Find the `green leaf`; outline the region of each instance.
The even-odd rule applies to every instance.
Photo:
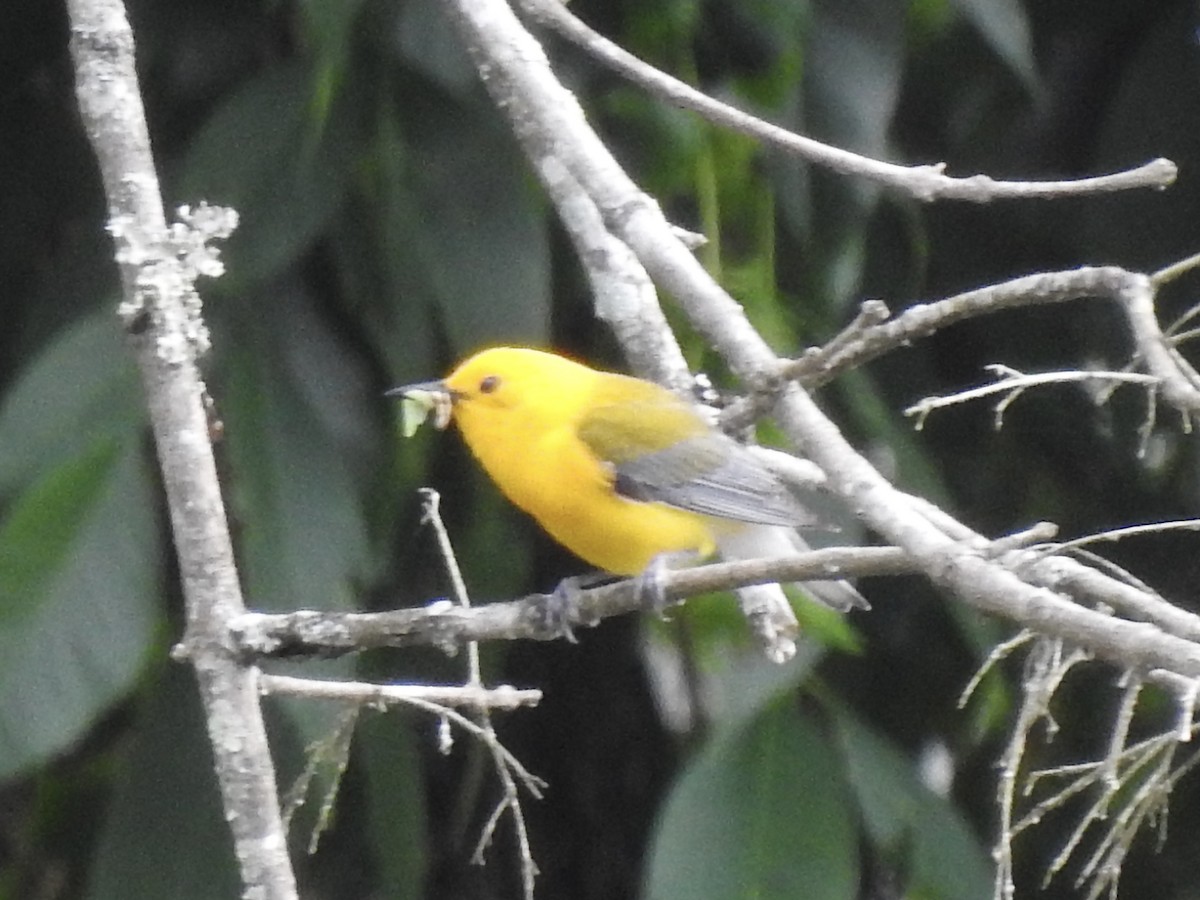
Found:
[[[351,52],[355,25],[366,0],[308,0],[297,9],[304,19],[306,36],[315,48],[317,57],[324,61],[322,67],[339,73],[349,65],[348,57]]]
[[[825,648],[858,655],[863,649],[863,640],[854,626],[852,618],[802,594],[798,591],[788,590],[789,598],[796,613],[802,634],[807,638],[817,641]]]
[[[901,85],[905,53],[902,5],[889,0],[821,0],[813,5],[804,71],[803,121],[795,123],[800,130],[841,147],[876,158],[888,157],[888,137]],[[837,310],[856,300],[865,255],[866,223],[880,193],[874,185],[817,169],[811,182],[804,182],[805,169],[789,161],[781,165],[780,205],[800,234],[810,237],[819,256],[811,271],[820,279],[810,290]]]
[[[394,115],[386,109],[381,113],[359,184],[339,216],[331,235],[332,255],[345,304],[395,381],[405,383],[432,378],[434,365],[440,365],[435,317],[431,314],[434,294],[416,259],[411,236],[422,230],[417,205],[408,184],[408,147]]]
[[[370,835],[381,874],[378,890],[384,895],[395,900],[418,900],[426,895],[424,884],[429,862],[429,849],[427,845],[427,814],[421,757],[410,718],[392,714],[367,714],[360,720],[357,747],[364,762],[368,787],[366,794],[371,825]]]
[[[413,222],[412,213],[417,212],[416,226],[407,235],[412,257],[432,293],[459,356],[486,343],[544,342],[549,332],[550,308],[549,247],[545,221],[511,137],[477,109],[443,107],[432,111],[410,140],[410,190],[416,209],[406,211],[404,225]]]
[[[864,822],[875,844],[892,858],[897,868],[909,874],[904,895],[932,900],[967,900],[992,896],[992,869],[989,858],[973,834],[969,825],[947,800],[933,793],[921,782],[914,766],[899,749],[844,710],[836,710],[835,719],[851,785],[858,800]]]
[[[647,897],[657,900],[745,897],[844,900],[858,896],[858,849],[849,794],[835,749],[813,720],[784,698],[744,725],[720,735],[688,766],[669,798],[655,836],[649,867]]]
[[[23,573],[38,595],[22,600],[23,613],[0,621],[0,779],[66,748],[100,715],[132,687],[151,649],[159,622],[158,602],[161,555],[154,496],[138,442],[116,454],[106,439],[86,456],[49,476],[35,491],[84,483],[76,499],[56,498],[59,513],[71,520],[50,521],[48,512],[38,525],[54,535],[53,548],[41,559],[42,571]]]
[[[101,832],[86,896],[90,900],[159,900],[170,897],[191,900],[226,900],[240,895],[240,886],[229,830],[224,818],[207,735],[194,679],[184,667],[170,664],[139,711],[136,735],[120,775],[111,807]]]
[[[79,458],[104,438],[126,439],[142,430],[146,419],[142,390],[132,358],[124,344],[116,317],[107,311],[82,318],[62,330],[21,372],[19,379],[5,395],[0,417],[0,498],[27,488],[32,481],[73,458]]]
[[[154,489],[142,452],[144,421],[140,386],[112,315],[86,317],[66,329],[21,373],[0,410],[0,494],[9,500],[0,534],[0,779],[68,748],[105,711],[132,687],[153,644],[159,621],[160,539]]]
[[[238,338],[224,343],[231,348],[220,381],[217,406],[225,420],[226,443],[231,464],[230,504],[239,525],[242,572],[249,604],[260,609],[353,608],[356,583],[366,575],[368,552],[363,498],[381,462],[375,457],[381,440],[371,406],[375,400],[360,362],[323,326],[308,298],[282,290],[268,309],[241,310],[234,325]]]
[[[1032,93],[1036,92],[1038,85],[1037,69],[1033,51],[1032,37],[1026,12],[1020,0],[951,0],[962,15],[967,18],[995,52]]]
[[[108,483],[119,447],[112,440],[102,439],[84,455],[47,472],[16,500],[0,527],[0,628],[14,628],[35,611],[43,598],[46,586],[66,563],[94,505]]]
[[[410,67],[433,81],[453,95],[464,96],[479,90],[480,85],[477,71],[447,16],[444,5],[434,0],[407,0],[398,11],[398,22],[395,30],[397,55]]]
[[[358,133],[349,107],[321,97],[321,82],[301,63],[269,69],[247,83],[212,115],[192,144],[185,163],[180,193],[187,203],[201,199],[237,208],[241,221],[222,254],[229,268],[219,290],[231,293],[247,282],[266,278],[284,269],[309,247],[341,204],[357,154]],[[354,98],[355,92],[343,89],[339,96]]]

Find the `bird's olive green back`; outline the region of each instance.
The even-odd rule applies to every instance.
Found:
[[[596,457],[613,468],[615,490],[634,500],[654,501],[719,518],[764,524],[797,525],[812,519],[773,474],[740,444],[708,425],[694,409],[662,387],[642,380],[612,375],[598,381],[593,403],[577,424],[577,435]]]

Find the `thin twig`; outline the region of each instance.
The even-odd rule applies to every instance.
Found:
[[[995,900],[1010,900],[1014,896],[1012,843],[1021,826],[1014,821],[1015,800],[1021,764],[1031,731],[1039,721],[1044,721],[1048,734],[1052,736],[1057,730],[1057,725],[1050,713],[1049,704],[1058,687],[1073,667],[1090,658],[1086,652],[1077,649],[1067,650],[1060,640],[1041,638],[1035,644],[1027,660],[1026,672],[1022,682],[1023,691],[1015,725],[1001,757],[1001,772],[997,789],[1000,808],[1000,828],[994,853],[997,863],[994,888]]]
[[[425,487],[417,490],[423,501],[423,514],[422,523],[430,525],[434,531],[442,558],[452,585],[456,601],[463,609],[469,609],[471,605],[465,582],[446,529],[440,515],[440,495],[436,490]],[[468,685],[473,688],[482,688],[482,679],[478,643],[470,640],[467,644]],[[490,728],[490,721],[485,718],[481,723]],[[480,706],[480,712],[485,715],[487,706]]]
[[[507,760],[513,758],[500,742],[489,713],[489,705],[485,703],[474,707],[480,735],[493,758],[495,767],[503,789],[502,799],[484,825],[472,858],[473,863],[484,864],[484,849],[490,844],[501,815],[506,810],[511,812],[517,836],[523,889],[526,900],[534,900],[534,885],[538,870],[533,857],[517,784]],[[440,495],[434,489],[423,488],[419,491],[423,499],[424,521],[433,528],[460,608],[468,612],[471,606],[465,583],[447,531],[440,515]],[[467,641],[468,687],[482,692],[482,679],[478,641]]]
[[[1014,636],[994,646],[982,664],[978,666],[967,684],[960,693],[957,704],[959,709],[964,709],[988,673],[997,665],[1023,646],[1038,639],[1037,635],[1027,630],[1022,630]]]
[[[323,793],[317,816],[310,833],[307,850],[310,855],[316,852],[320,838],[332,820],[332,814],[341,779],[348,765],[352,738],[361,708],[357,703],[343,711],[333,729],[326,735],[308,745],[305,750],[305,767],[282,798],[282,812],[285,828],[290,830],[292,818],[304,802],[309,789],[323,765],[332,767],[332,775]]]
[[[1145,276],[1113,266],[1104,266],[1031,274],[931,302],[914,304],[887,321],[865,327],[851,340],[844,341],[835,351],[817,357],[807,354],[788,363],[779,373],[782,379],[795,379],[811,390],[824,385],[838,373],[859,367],[872,360],[921,340],[956,323],[1007,310],[1100,297],[1123,302],[1124,297],[1144,290]]]
[[[751,136],[771,146],[846,175],[861,177],[926,202],[943,199],[988,202],[1002,197],[1047,198],[1082,195],[1142,188],[1165,188],[1174,182],[1178,170],[1170,160],[1157,159],[1133,169],[1099,177],[1047,182],[1025,181],[1000,181],[981,175],[958,179],[944,174],[945,164],[906,167],[871,159],[791,132],[712,98],[652,66],[590,29],[559,0],[521,0],[520,5],[531,17],[584,49],[588,54],[650,92],[676,106],[692,110],[717,125]]]
[[[1127,671],[1123,677],[1124,684],[1121,701],[1115,716],[1109,739],[1109,747],[1102,764],[1102,779],[1108,789],[1113,790],[1119,785],[1118,770],[1118,762],[1121,754],[1125,748],[1130,728],[1144,684],[1144,679],[1135,671]]]
[[[1004,412],[1025,391],[1031,388],[1050,384],[1081,383],[1096,381],[1112,384],[1125,383],[1143,384],[1151,386],[1158,386],[1161,380],[1155,376],[1127,372],[1074,370],[1033,374],[1026,374],[1003,364],[992,364],[985,367],[999,380],[994,383],[954,393],[950,395],[926,398],[906,408],[903,412],[905,416],[917,418],[914,427],[918,430],[922,429],[929,414],[934,411],[996,394],[1006,395],[995,406],[994,427],[998,430],[1002,429]]]
[[[441,706],[507,710],[536,705],[541,701],[542,693],[539,689],[520,689],[506,685],[489,688],[472,685],[381,684],[322,680],[270,674],[260,676],[260,690],[265,694],[277,694],[381,707],[393,704],[403,704],[421,701]]]
[[[1152,273],[1150,277],[1151,281],[1155,288],[1159,288],[1175,280],[1200,266],[1200,254],[1195,254]]]
[[[1184,414],[1183,427],[1188,430],[1192,417],[1200,415],[1200,375],[1169,341],[1161,329],[1155,309],[1155,284],[1150,278],[1143,276],[1132,281],[1130,289],[1119,295],[1131,329],[1138,354],[1149,373],[1162,379],[1161,392],[1165,400]]]
[[[1114,542],[1135,536],[1167,533],[1175,531],[1200,531],[1200,519],[1185,519],[1126,526],[1086,535],[1070,540],[1051,544],[1037,551],[1043,555],[1051,553],[1057,554],[1101,542]]]

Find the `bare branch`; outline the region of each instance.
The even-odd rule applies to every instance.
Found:
[[[816,357],[805,356],[793,361],[780,372],[780,378],[798,380],[808,389],[826,384],[836,373],[851,369],[931,335],[953,324],[999,311],[1097,297],[1117,299],[1138,290],[1138,282],[1143,276],[1115,267],[1103,267],[1082,267],[1077,269],[1028,275],[933,302],[912,305],[889,321],[864,327],[854,339],[844,341],[836,351]]]
[[[1184,520],[1157,522],[1123,527],[1090,534],[1068,541],[1058,543],[1049,548],[1056,553],[1102,542],[1115,542],[1130,537],[1151,534],[1159,534],[1174,531],[1200,531],[1200,519],[1188,519]]]
[[[270,674],[261,674],[260,689],[264,694],[285,695],[382,707],[398,704],[435,704],[439,706],[508,710],[537,705],[541,701],[542,691],[535,689],[519,689],[506,685],[491,688],[469,685],[380,684],[322,680]]]
[[[671,104],[694,111],[715,124],[758,139],[768,145],[843,174],[860,177],[926,202],[943,199],[988,202],[1003,197],[1048,198],[1145,188],[1165,188],[1174,182],[1178,168],[1169,160],[1157,159],[1133,169],[1110,175],[1082,179],[1041,182],[1027,181],[999,181],[983,175],[957,179],[944,174],[945,164],[907,167],[875,160],[801,136],[721,102],[662,72],[590,29],[559,0],[520,0],[521,7],[534,19],[577,45],[598,61]]]
[[[1147,341],[1151,347],[1168,344],[1173,355],[1168,358],[1162,352],[1139,355],[1156,362],[1148,375],[1131,379],[1156,386],[1169,381],[1176,386],[1168,398],[1183,397],[1184,409],[1191,400],[1188,388],[1190,367],[1179,357],[1172,340],[1163,337],[1156,323],[1134,322],[1130,311],[1140,308],[1135,300],[1146,291],[1146,276],[1115,267],[1084,267],[1078,269],[1029,275],[929,303],[915,304],[888,321],[884,304],[868,299],[856,320],[825,347],[812,349],[796,359],[775,364],[752,382],[750,395],[724,410],[721,417],[722,426],[730,430],[740,429],[769,411],[786,383],[795,380],[807,390],[816,390],[839,375],[962,321],[1005,310],[1091,298],[1106,298],[1117,302],[1130,321],[1135,342]],[[1152,422],[1153,401],[1149,415]]]
[[[1002,364],[993,364],[986,367],[998,380],[993,383],[943,396],[925,398],[903,410],[905,416],[916,418],[915,428],[921,431],[929,414],[935,410],[957,405],[997,394],[1006,395],[995,406],[994,428],[999,431],[1002,427],[1004,414],[1009,406],[1029,388],[1043,385],[1071,383],[1076,384],[1098,381],[1111,385],[1129,383],[1158,386],[1161,379],[1151,375],[1125,372],[1075,370],[1027,374]]]
[[[997,558],[996,563],[1012,567],[1033,583],[1050,582],[1058,589],[1085,586],[1087,599],[1110,596],[1141,614],[1142,621],[1131,621],[1080,606],[1048,591],[1024,587],[1021,605],[1001,605],[994,611],[1040,634],[1067,635],[1122,668],[1160,669],[1186,679],[1200,679],[1200,642],[1195,637],[1200,619],[1074,561],[1061,557],[1046,558],[1024,549]],[[467,640],[561,639],[561,624],[547,617],[547,595],[534,595],[515,601],[484,604],[465,610],[444,600],[422,608],[365,614],[300,611],[284,614],[247,613],[231,625],[243,653],[249,657],[290,657],[300,655],[335,655],[383,646],[433,645],[452,653]],[[791,558],[723,563],[667,573],[664,580],[665,595],[671,600],[741,584],[817,580],[913,572],[913,563],[895,548],[830,548]],[[624,581],[576,593],[570,625],[575,628],[593,626],[606,617],[643,608],[635,582]],[[968,558],[983,566],[990,556],[974,552]]]
[[[1189,419],[1200,413],[1200,376],[1165,336],[1157,320],[1154,306],[1155,290],[1152,281],[1144,276],[1132,282],[1131,289],[1120,294],[1131,327],[1138,354],[1144,362],[1149,372],[1162,380],[1160,389],[1167,402],[1186,414]]]
[[[503,747],[497,735],[491,718],[489,704],[479,704],[474,711],[481,739],[491,754],[503,789],[502,799],[485,825],[472,858],[478,865],[484,862],[483,854],[504,811],[511,812],[517,835],[523,888],[525,900],[534,900],[534,885],[538,870],[533,857],[517,784],[510,769],[508,759],[512,758]],[[459,607],[470,611],[471,605],[464,580],[446,528],[440,516],[440,495],[432,489],[424,488],[420,490],[424,503],[423,521],[434,529],[445,566],[452,582]],[[476,692],[483,692],[478,641],[468,641],[467,646],[468,678],[467,687]]]
[[[232,625],[242,652],[248,658],[336,655],[384,646],[431,645],[452,653],[469,640],[554,640],[563,638],[562,623],[547,615],[548,595],[536,594],[518,600],[483,604],[466,609],[443,600],[418,608],[375,613],[340,613],[303,610],[284,614],[245,613]],[[756,584],[798,581],[831,580],[869,575],[903,574],[913,571],[902,553],[891,548],[830,548],[788,558],[729,562],[665,572],[662,579],[666,600],[677,601],[696,594]],[[642,610],[645,606],[635,579],[574,592],[570,627],[592,627],[607,617]]]
[[[226,816],[232,833],[245,896],[264,900],[290,900],[297,895],[276,794],[275,776],[259,704],[255,673],[241,667],[226,630],[227,621],[244,612],[208,431],[203,387],[195,365],[194,354],[203,347],[203,324],[190,287],[196,276],[211,270],[207,250],[194,259],[181,259],[179,233],[167,228],[135,70],[133,35],[120,0],[68,0],[77,95],[84,124],[99,161],[123,283],[122,311],[143,379],[166,493],[187,609],[187,630],[179,655],[189,657],[196,670]]]
[[[1012,567],[1014,572],[1032,583],[1069,595],[1080,601],[1108,608],[1133,620],[1152,624],[1155,628],[1188,642],[1200,644],[1200,616],[1166,602],[1143,585],[1131,584],[1124,578],[1114,578],[1063,555],[1046,556],[1036,551],[1029,551],[1002,559],[1004,564]]]
[[[1156,289],[1175,280],[1200,266],[1200,254],[1195,254],[1157,271],[1150,276],[1152,284]]]
[[[1015,823],[1016,796],[1021,763],[1030,734],[1039,721],[1044,721],[1049,734],[1058,730],[1049,710],[1050,701],[1060,684],[1073,667],[1088,659],[1088,654],[1077,649],[1067,649],[1060,640],[1041,638],[1034,643],[1029,656],[1023,681],[1023,691],[1015,725],[1001,757],[998,790],[1000,805],[1000,831],[994,853],[997,864],[994,889],[995,900],[1011,900],[1014,895],[1012,840],[1025,823]]]

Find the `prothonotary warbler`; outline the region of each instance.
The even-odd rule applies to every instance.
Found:
[[[806,549],[794,528],[811,518],[776,476],[742,445],[709,425],[693,407],[654,382],[594,369],[552,353],[526,348],[499,347],[485,350],[463,361],[445,380],[401,387],[387,393],[435,411],[438,428],[454,421],[475,457],[506,496],[535,519],[553,538],[590,564],[616,575],[637,576],[666,555],[686,553],[704,558],[718,550],[727,558],[775,557]],[[809,591],[834,608],[868,607],[866,601],[847,582],[808,583]]]

